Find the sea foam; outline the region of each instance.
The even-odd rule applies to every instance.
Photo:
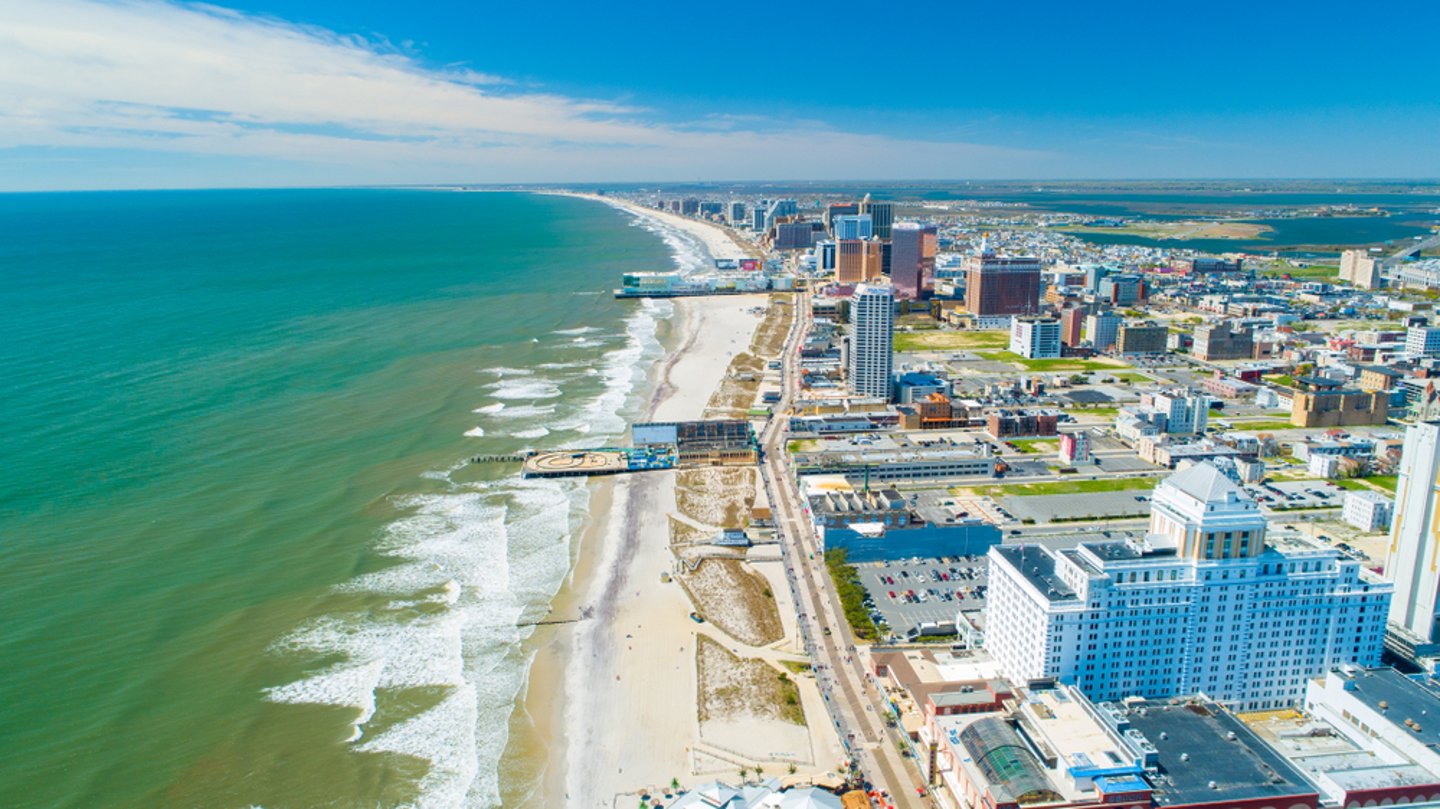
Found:
[[[581,481],[510,478],[480,482],[456,482],[451,475],[466,464],[459,460],[452,468],[424,473],[443,491],[394,499],[402,513],[380,535],[375,549],[389,566],[357,576],[334,589],[366,606],[330,614],[306,623],[272,646],[275,653],[326,664],[298,679],[266,690],[266,696],[276,703],[340,705],[355,710],[351,738],[358,752],[410,755],[427,762],[415,807],[488,807],[500,804],[499,764],[508,740],[509,718],[526,679],[528,663],[521,651],[532,621],[543,617],[569,570],[572,538],[585,517],[589,491]],[[630,309],[618,334],[591,327],[563,330],[569,338],[620,343],[592,362],[565,358],[530,369],[485,368],[495,379],[484,387],[492,401],[473,410],[490,420],[520,423],[514,431],[477,427],[466,434],[485,442],[511,437],[542,438],[552,430],[574,430],[595,446],[611,442],[626,430],[626,415],[645,401],[639,387],[662,350],[656,336],[658,320],[671,316],[673,304],[647,300]],[[695,265],[694,241],[650,223],[676,254],[677,265]],[[564,350],[595,350],[566,340]],[[386,693],[406,694],[401,700],[379,700]],[[571,384],[583,384],[584,391],[566,395]]]

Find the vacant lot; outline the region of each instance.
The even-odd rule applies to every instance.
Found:
[[[976,351],[979,356],[993,361],[1014,363],[1032,371],[1043,372],[1076,371],[1105,371],[1132,367],[1117,360],[1106,359],[1096,360],[1086,360],[1067,358],[1045,359],[1027,359],[1020,355],[1006,350],[996,350],[994,351]]]
[[[1007,331],[970,331],[931,330],[921,332],[895,333],[894,349],[901,352],[914,351],[935,351],[981,349],[996,349],[1008,347],[1010,339]]]
[[[956,494],[986,495],[994,497],[1005,496],[1031,496],[1123,491],[1150,489],[1157,485],[1160,477],[1118,477],[1089,480],[1066,480],[1027,484],[1013,484],[955,489]]]

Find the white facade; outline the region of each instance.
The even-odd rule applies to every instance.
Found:
[[[1346,493],[1343,509],[1343,519],[1349,524],[1364,531],[1373,532],[1389,529],[1393,508],[1393,501],[1376,492],[1353,490]]]
[[[1085,322],[1085,333],[1084,338],[1090,342],[1094,350],[1098,352],[1104,352],[1113,349],[1117,341],[1119,327],[1124,319],[1112,313],[1104,313],[1088,315]]]
[[[1417,326],[1408,328],[1406,336],[1406,354],[1412,357],[1435,357],[1440,356],[1440,327],[1425,327]]]
[[[841,240],[871,239],[874,235],[872,218],[868,213],[859,215],[842,215],[835,217],[833,223],[834,239]]]
[[[1177,389],[1151,395],[1149,399],[1150,409],[1163,413],[1166,417],[1165,432],[1171,434],[1204,434],[1208,425],[1209,397],[1202,394],[1197,394],[1187,390]],[[1142,396],[1142,406],[1147,400]]]
[[[851,339],[848,362],[849,384],[853,392],[858,395],[876,397],[888,402],[891,397],[893,358],[894,299],[892,286],[881,284],[862,284],[856,287],[851,303]]]
[[[1338,476],[1342,463],[1343,456],[1326,454],[1316,454],[1310,456],[1307,461],[1307,472],[1323,479],[1330,479]]]
[[[1015,318],[1011,324],[1010,351],[1029,359],[1059,358],[1061,353],[1060,324],[1058,320],[1046,318]]]
[[[1386,574],[1395,584],[1395,596],[1391,604],[1390,622],[1420,643],[1440,642],[1440,562],[1440,513],[1436,495],[1440,492],[1440,422],[1412,424],[1407,430],[1400,466],[1390,543],[1385,566]]]
[[[1339,279],[1350,282],[1360,288],[1373,289],[1382,285],[1382,261],[1370,256],[1366,250],[1346,250],[1342,252],[1339,270]]]
[[[1112,700],[1134,695],[1155,698],[1199,692],[1242,711],[1285,707],[1300,701],[1307,679],[1340,664],[1376,665],[1379,661],[1391,588],[1334,549],[1292,541],[1265,543],[1266,522],[1252,498],[1212,466],[1202,463],[1171,476],[1156,488],[1150,533],[1143,542],[1099,541],[1061,550],[1015,545],[992,547],[985,645],[1005,674],[1018,682],[1050,677],[1078,686],[1092,701]]]

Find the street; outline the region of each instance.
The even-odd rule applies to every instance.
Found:
[[[882,699],[856,653],[852,634],[835,590],[829,584],[827,571],[798,491],[786,469],[783,422],[799,389],[798,347],[809,327],[809,295],[798,292],[794,299],[794,316],[783,354],[781,401],[760,436],[764,455],[761,472],[775,518],[777,533],[799,616],[799,624],[821,691],[853,763],[876,790],[887,790],[896,807],[933,807],[929,799],[917,797],[916,787],[924,783],[918,771],[899,753],[898,740],[887,730]]]

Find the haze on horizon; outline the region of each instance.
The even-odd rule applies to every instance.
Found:
[[[447,183],[506,183],[729,180],[1319,178],[1440,178],[1440,113],[1421,41],[1408,35],[1440,24],[1440,5],[1408,2],[1369,7],[1208,2],[1204,11],[1139,4],[1027,4],[1022,10],[922,2],[893,7],[841,2],[792,16],[744,6],[693,8],[661,4],[507,4],[468,9],[332,0],[252,0],[224,7],[153,0],[5,0],[0,3],[0,190],[27,190]]]

